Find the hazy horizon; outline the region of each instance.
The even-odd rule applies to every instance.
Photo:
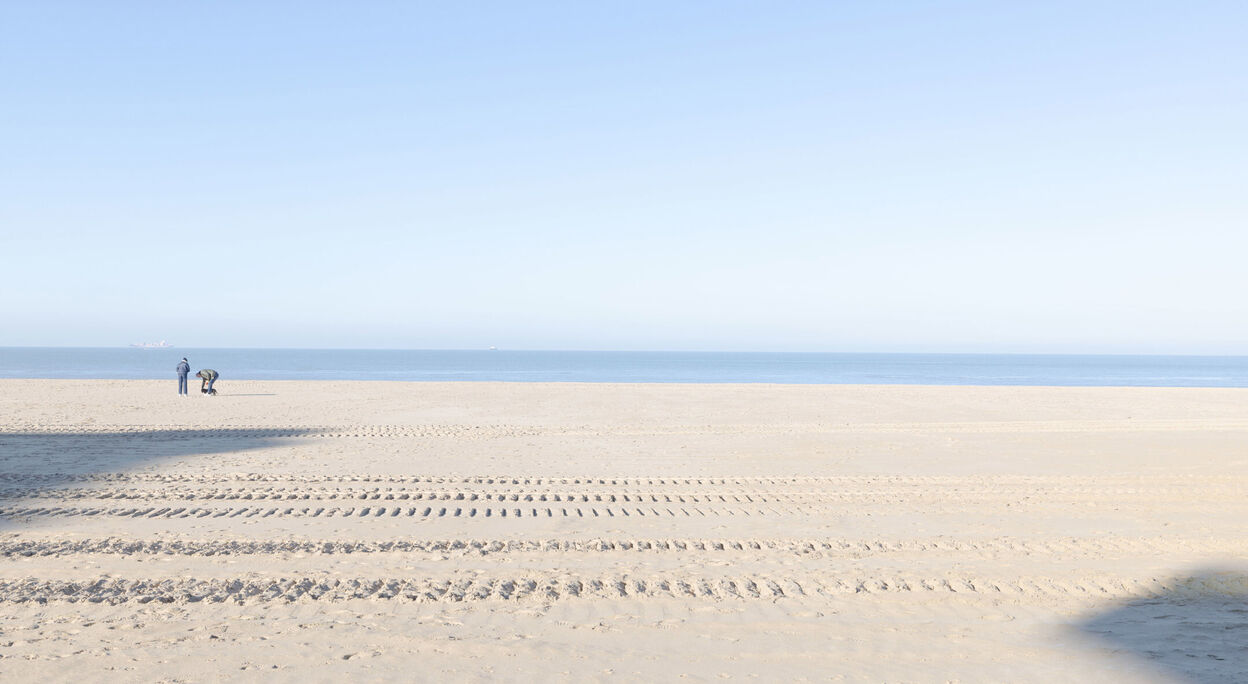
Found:
[[[1137,352],[1017,351],[897,350],[861,349],[833,350],[787,349],[613,349],[468,347],[458,348],[341,347],[302,347],[268,346],[241,347],[233,346],[171,346],[150,349],[203,351],[208,350],[237,351],[342,351],[415,352],[495,352],[595,353],[668,354],[772,354],[861,356],[878,355],[942,356],[1130,356],[1153,357],[1248,357],[1248,354],[1192,353],[1174,352]],[[147,349],[131,343],[120,345],[0,345],[0,349],[19,349],[108,350],[131,349],[142,351]]]

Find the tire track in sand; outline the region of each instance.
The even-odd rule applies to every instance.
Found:
[[[1248,431],[1248,420],[1230,418],[1144,419],[1123,418],[1115,420],[953,421],[929,422],[741,424],[659,425],[615,425],[445,424],[267,425],[245,424],[223,426],[218,424],[127,424],[63,423],[58,425],[16,423],[0,426],[0,435],[61,435],[124,434],[140,436],[145,434],[180,435],[197,438],[230,437],[261,438],[489,438],[548,435],[555,436],[644,436],[730,434],[752,435],[765,434],[953,433],[960,434],[1169,432],[1174,431]]]
[[[681,488],[644,490],[614,489],[609,491],[538,489],[515,490],[509,489],[370,487],[220,487],[108,488],[0,487],[0,500],[33,500],[48,499],[56,501],[99,500],[158,501],[336,501],[460,501],[681,504],[754,504],[763,503],[804,504],[834,502],[849,502],[871,504],[901,504],[922,501],[940,504],[954,498],[961,503],[985,503],[1102,500],[1131,501],[1143,499],[1153,502],[1165,499],[1191,500],[1195,488],[1203,499],[1228,498],[1238,501],[1248,495],[1248,487],[1224,483],[1220,486],[1048,487],[903,487],[887,486],[851,489],[791,490],[728,489],[721,491]]]
[[[252,576],[209,579],[136,579],[102,578],[80,581],[25,579],[0,582],[0,603],[46,603],[53,602],[121,604],[126,603],[246,603],[359,600],[403,600],[424,602],[503,601],[532,599],[547,602],[573,598],[630,599],[780,600],[785,598],[843,600],[849,597],[888,594],[954,594],[1009,598],[1061,597],[1106,599],[1164,597],[1168,600],[1242,597],[1248,588],[1244,575],[1227,574],[1182,580],[1108,576],[1077,578],[1024,577],[1018,578],[990,578],[958,575],[925,577],[904,576],[768,575],[701,576],[697,575],[604,575],[588,577],[558,573],[524,573],[504,576],[456,575],[439,578],[336,578],[298,576],[258,579]]]
[[[460,539],[369,541],[318,540],[240,541],[213,541],[114,539],[66,541],[31,540],[0,542],[0,557],[36,557],[80,554],[194,556],[242,556],[276,554],[321,554],[325,555],[423,553],[478,555],[521,553],[666,553],[722,556],[764,553],[772,555],[864,557],[900,553],[941,554],[973,554],[979,557],[995,557],[1009,554],[1083,556],[1097,557],[1111,553],[1150,554],[1169,551],[1236,552],[1248,547],[1248,539],[1207,539],[1139,538],[1117,536],[1085,538],[1070,537],[1041,540],[1014,538],[973,539],[935,538],[900,540],[864,539],[717,539],[698,538],[600,539],[583,540],[565,539]]]
[[[866,475],[787,477],[751,476],[697,477],[649,476],[597,477],[465,476],[422,476],[356,475],[326,476],[262,473],[200,474],[128,473],[103,472],[89,473],[34,473],[0,472],[0,482],[30,486],[85,482],[124,483],[166,485],[209,485],[229,483],[273,483],[343,485],[365,484],[388,485],[426,484],[512,486],[592,486],[597,487],[680,486],[795,487],[860,487],[869,486],[982,488],[986,490],[1002,487],[1064,487],[1079,490],[1113,487],[1130,488],[1146,486],[1221,487],[1248,487],[1248,477],[1231,475],[1205,476],[1200,475],[1060,476],[908,476]]]

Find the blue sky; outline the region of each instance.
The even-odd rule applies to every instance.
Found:
[[[1248,7],[1240,3],[1061,2],[827,3],[692,2],[522,3],[12,3],[0,9],[0,345],[114,345],[163,338],[181,346],[882,351],[990,351],[1247,353],[1248,155]]]

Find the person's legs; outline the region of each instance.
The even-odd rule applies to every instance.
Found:
[[[188,393],[187,384],[188,386],[187,377],[188,376],[179,374],[179,394],[184,395]]]
[[[207,389],[210,394],[211,392],[214,384],[217,378],[215,377],[213,378],[207,382]]]

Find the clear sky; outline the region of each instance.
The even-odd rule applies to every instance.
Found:
[[[179,346],[862,351],[990,351],[1248,353],[1248,4],[1237,2],[397,2],[15,2],[0,3],[0,345],[117,345],[164,338]]]

